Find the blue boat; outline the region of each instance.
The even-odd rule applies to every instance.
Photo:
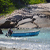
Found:
[[[34,31],[36,32],[32,32],[20,33],[12,33],[12,35],[10,36],[15,37],[20,37],[31,36],[37,36],[38,35],[40,31]]]
[[[38,31],[34,31],[30,32],[18,33],[13,33],[12,32],[11,37],[21,37],[32,36],[37,36],[39,34],[40,30]],[[7,34],[6,36],[11,36]]]

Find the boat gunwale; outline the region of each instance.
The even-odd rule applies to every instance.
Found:
[[[19,32],[15,33],[11,33],[13,34],[17,34],[28,33],[33,33],[40,32],[40,29],[39,31],[35,31],[25,32],[17,33]]]

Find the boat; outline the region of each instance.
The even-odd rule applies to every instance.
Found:
[[[39,34],[40,30],[38,31],[33,31],[29,32],[17,33],[13,33],[12,32],[11,37],[21,37],[32,36],[37,36]],[[5,36],[9,36],[11,35],[7,35]]]

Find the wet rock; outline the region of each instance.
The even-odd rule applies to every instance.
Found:
[[[3,34],[2,30],[0,28],[0,34]]]

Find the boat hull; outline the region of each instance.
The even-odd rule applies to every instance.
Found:
[[[32,32],[20,33],[14,33],[10,36],[17,37],[21,37],[30,36],[34,36],[38,35],[40,31],[35,31],[37,32]]]

